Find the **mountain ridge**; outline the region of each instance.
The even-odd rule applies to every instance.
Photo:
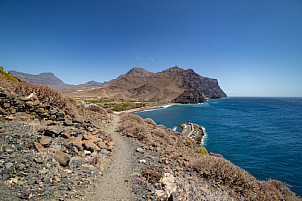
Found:
[[[121,75],[117,79],[112,80],[100,87],[84,90],[69,92],[63,91],[64,94],[75,97],[102,97],[116,99],[138,100],[149,101],[157,101],[185,103],[201,103],[207,99],[216,98],[224,98],[228,96],[219,87],[217,79],[214,79],[201,76],[190,69],[185,70],[176,66],[175,66],[154,74],[142,68],[134,68],[130,70],[125,74]]]
[[[8,72],[14,76],[21,80],[34,84],[40,84],[49,86],[55,89],[77,88],[83,87],[87,87],[100,86],[104,84],[102,83],[100,83],[92,80],[92,81],[85,82],[87,83],[77,85],[67,84],[50,72],[45,72],[35,75],[30,74],[16,71],[14,70],[12,70]]]

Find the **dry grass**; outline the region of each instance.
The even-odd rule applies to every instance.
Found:
[[[102,114],[107,114],[107,110],[95,104],[89,104],[87,105],[89,109],[95,112]]]
[[[154,122],[155,121],[150,118],[146,118],[145,120],[144,118],[144,122],[153,126],[157,126],[158,125]]]
[[[294,201],[295,194],[291,191],[279,181],[273,180],[268,182],[264,181],[260,181],[251,175],[246,171],[235,165],[229,161],[221,157],[207,156],[202,156],[192,159],[190,165],[192,169],[199,173],[204,177],[208,179],[217,184],[221,184],[226,186],[232,188],[238,197],[250,200],[290,200],[292,197]]]
[[[142,175],[146,180],[147,181],[151,183],[155,183],[159,181],[162,177],[164,171],[162,167],[154,166],[156,165],[150,165],[152,166],[148,166],[145,170],[144,169]]]
[[[172,140],[171,139],[169,135],[169,133],[168,135],[166,131],[165,133],[162,129],[157,128],[152,130],[151,129],[151,133],[154,135],[159,137],[163,139],[168,143]]]

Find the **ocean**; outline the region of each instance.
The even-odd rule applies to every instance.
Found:
[[[173,128],[178,125],[189,120],[193,123],[199,124],[205,128],[206,134],[201,145],[208,149],[211,152],[220,154],[233,163],[246,170],[255,177],[260,180],[276,179],[288,184],[297,195],[302,196],[302,98],[251,98],[234,97],[226,99],[208,100],[204,104],[184,105],[173,105],[164,109],[146,111],[134,113],[144,118],[151,118],[158,124],[162,124],[169,128]]]

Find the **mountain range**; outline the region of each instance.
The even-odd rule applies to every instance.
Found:
[[[22,80],[38,84],[44,84],[59,89],[64,89],[60,91],[67,96],[74,97],[101,97],[115,99],[153,101],[159,101],[183,103],[201,103],[206,99],[214,99],[227,97],[220,87],[219,87],[217,79],[213,79],[201,76],[196,73],[191,69],[185,70],[176,66],[157,73],[150,72],[142,68],[133,68],[125,74],[121,75],[117,78],[105,83],[99,83],[94,81],[81,85],[70,85],[66,84],[61,80],[57,78],[51,73],[44,73],[37,75],[33,75],[9,71],[11,74]],[[72,88],[78,88],[80,87],[85,87],[80,89],[69,89]]]
[[[77,97],[103,97],[116,99],[154,101],[164,101],[168,102],[170,101],[182,103],[200,103],[207,99],[225,98],[226,94],[220,88],[217,80],[201,76],[196,73],[191,69],[185,70],[176,66],[157,73],[153,73],[141,68],[134,68],[125,74],[120,76],[116,79],[112,80],[100,87],[89,88],[75,91],[67,90],[62,92],[68,96]]]
[[[21,80],[31,83],[36,84],[40,84],[49,86],[55,89],[77,88],[83,87],[87,87],[100,86],[104,84],[94,81],[90,81],[84,84],[74,85],[64,83],[62,80],[57,77],[52,73],[43,73],[36,75],[29,74],[15,71],[11,70],[13,71],[9,71],[10,74],[16,77]]]

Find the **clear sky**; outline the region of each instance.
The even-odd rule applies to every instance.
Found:
[[[302,0],[162,0],[21,0],[0,0],[0,65],[4,66],[6,70],[14,70],[34,74],[45,72],[51,72],[68,84],[78,84],[93,80],[101,82],[107,81],[125,73],[133,67],[142,67],[154,73],[176,65],[185,69],[192,68],[200,75],[218,79],[221,88],[230,96],[297,96],[302,97]]]

